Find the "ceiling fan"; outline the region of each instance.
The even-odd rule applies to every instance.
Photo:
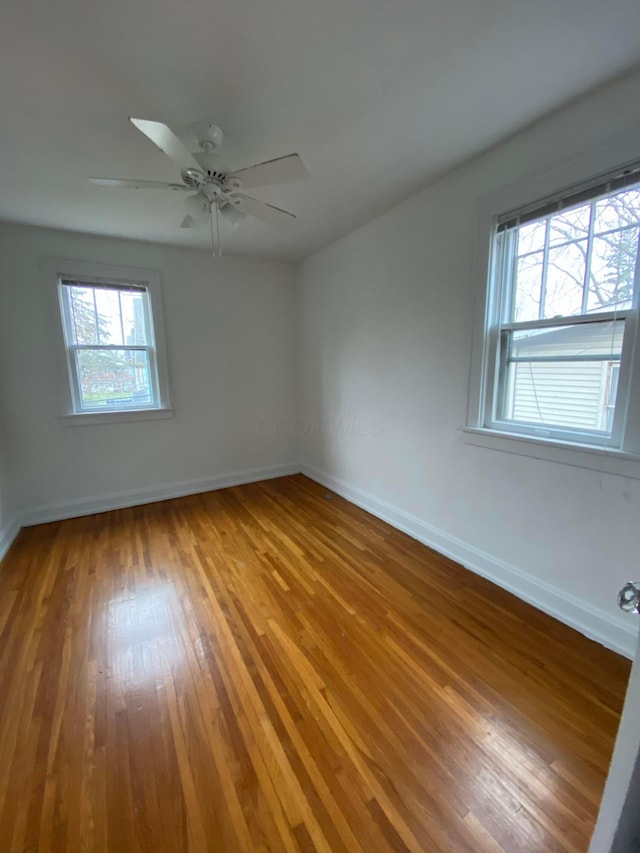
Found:
[[[192,192],[185,200],[185,215],[180,228],[190,228],[206,223],[210,230],[213,255],[221,255],[219,224],[221,217],[232,228],[237,227],[248,215],[274,225],[297,218],[294,214],[250,196],[242,191],[246,189],[295,181],[308,178],[309,174],[300,156],[295,153],[237,170],[229,170],[217,152],[224,139],[223,131],[214,124],[199,122],[190,126],[190,132],[198,149],[193,155],[174,132],[164,123],[144,119],[130,118],[131,123],[173,161],[179,167],[181,181],[174,183],[131,179],[89,178],[92,183],[107,187],[139,189],[165,189]]]

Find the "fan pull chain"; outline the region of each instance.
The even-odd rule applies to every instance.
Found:
[[[209,207],[210,230],[211,238],[211,249],[214,260],[216,256],[216,249],[214,237],[213,218],[213,214],[211,204]]]
[[[222,252],[220,239],[219,226],[219,210],[217,202],[216,205],[216,239],[217,243],[218,255],[220,257],[222,256]]]

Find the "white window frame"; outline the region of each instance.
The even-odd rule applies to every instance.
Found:
[[[487,448],[640,479],[640,350],[637,301],[632,310],[618,312],[617,317],[626,317],[623,356],[626,362],[620,377],[628,389],[627,400],[619,402],[613,439],[602,441],[601,437],[536,427],[496,422],[489,417],[493,404],[492,396],[495,385],[496,321],[502,304],[501,295],[496,286],[496,254],[494,250],[498,219],[508,211],[533,206],[565,189],[592,181],[596,177],[640,161],[640,136],[634,136],[600,151],[592,153],[516,187],[482,200],[478,207],[479,225],[475,267],[476,281],[476,306],[474,320],[467,420],[462,429],[466,443]],[[608,317],[604,312],[599,319]]]
[[[44,258],[43,263],[52,314],[55,310],[55,322],[59,331],[58,338],[61,345],[59,349],[60,401],[61,412],[58,420],[62,426],[92,425],[143,420],[155,420],[174,416],[170,401],[160,275],[156,270],[115,266],[84,261]],[[153,401],[152,405],[136,406],[124,406],[107,411],[102,408],[91,409],[81,407],[74,353],[75,346],[70,341],[66,303],[61,292],[63,279],[107,285],[135,285],[145,289],[147,296],[145,306],[150,337],[149,345],[141,348],[149,351],[149,362]],[[113,349],[123,349],[115,345]]]

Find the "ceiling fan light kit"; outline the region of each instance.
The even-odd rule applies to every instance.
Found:
[[[208,198],[204,193],[199,192],[195,194],[188,196],[185,200],[184,206],[187,213],[196,223],[204,217],[208,220],[211,205]]]
[[[197,122],[189,126],[189,133],[199,149],[192,153],[168,126],[160,122],[131,117],[130,122],[179,167],[181,183],[171,183],[130,179],[90,178],[91,183],[105,187],[140,189],[170,189],[174,191],[192,191],[185,199],[185,215],[179,227],[185,229],[208,225],[211,236],[211,248],[214,256],[221,255],[219,224],[221,218],[230,228],[235,229],[249,216],[274,225],[295,219],[296,215],[243,193],[245,189],[284,183],[308,178],[309,174],[300,156],[295,153],[234,171],[230,170],[216,150],[224,143],[224,133],[217,125],[207,122]]]
[[[220,212],[229,226],[230,227],[235,230],[246,218],[246,214],[239,210],[238,207],[231,202],[228,202],[220,207]]]

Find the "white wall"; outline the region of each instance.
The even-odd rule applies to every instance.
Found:
[[[0,440],[0,538],[3,536],[9,513],[7,488],[5,480],[5,476],[4,449]]]
[[[9,486],[7,472],[7,448],[3,417],[3,411],[0,407],[0,560],[2,559],[18,531],[18,525],[13,510],[13,501]],[[0,401],[2,397],[3,391],[0,383]]]
[[[294,410],[295,267],[285,264],[232,257],[213,260],[207,253],[5,224],[0,227],[0,381],[9,484],[15,509],[29,520],[74,513],[97,502],[128,503],[121,493],[136,492],[141,499],[166,490],[173,492],[184,482],[258,470],[274,471],[293,463],[289,438],[258,428],[262,418],[290,417]],[[39,265],[43,256],[156,269],[161,275],[172,402],[176,416],[166,420],[71,427],[60,425],[59,377],[55,363],[59,345],[59,322],[42,290],[48,286]],[[188,483],[183,490],[195,491],[198,484]]]
[[[305,427],[299,454],[309,473],[391,519],[602,640],[633,654],[633,626],[618,611],[613,599],[622,582],[639,574],[637,530],[640,507],[640,481],[467,445],[458,429],[465,422],[474,299],[474,257],[480,200],[639,130],[640,73],[635,74],[566,108],[442,178],[436,184],[307,260],[302,266],[299,299],[300,385]]]

